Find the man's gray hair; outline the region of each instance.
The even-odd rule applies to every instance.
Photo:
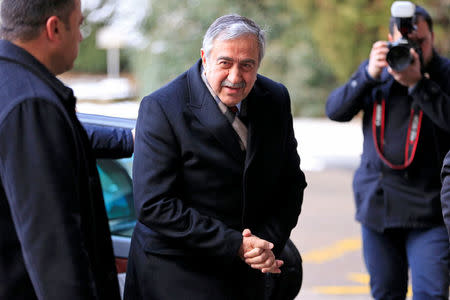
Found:
[[[265,46],[266,40],[265,35],[265,31],[253,21],[245,17],[235,14],[231,14],[229,15],[225,15],[220,17],[213,22],[208,29],[204,37],[202,46],[207,57],[208,57],[212,49],[215,40],[229,40],[238,38],[241,36],[250,34],[255,36],[258,40],[259,52],[259,59],[258,63],[261,63],[265,53]]]

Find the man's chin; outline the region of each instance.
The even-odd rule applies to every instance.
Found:
[[[224,99],[220,98],[223,103],[228,106],[234,106],[241,102],[244,99],[241,97],[225,97]]]

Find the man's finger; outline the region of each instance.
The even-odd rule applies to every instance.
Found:
[[[275,263],[277,267],[280,267],[284,265],[284,261],[282,260],[275,260]]]
[[[275,258],[272,253],[267,253],[267,251],[264,252],[259,255],[251,258],[247,258],[246,257],[245,262],[250,265],[253,264],[265,264],[266,262],[271,260],[270,264],[272,264],[275,259]],[[265,266],[262,267],[268,267],[269,265]]]
[[[416,52],[414,48],[410,48],[410,53],[413,57],[414,58],[414,62],[416,62],[420,60],[418,53]]]
[[[273,243],[269,242],[259,238],[258,238],[254,240],[252,244],[253,248],[260,248],[270,250],[274,247]]]
[[[267,273],[280,274],[281,272],[282,271],[278,268],[269,268],[267,269],[262,269],[261,272],[263,273]]]
[[[377,48],[383,47],[387,47],[388,43],[385,41],[378,41],[374,43],[373,46],[374,49]]]
[[[265,260],[258,263],[256,263],[250,264],[251,267],[255,269],[259,269],[261,270],[267,268],[276,268],[277,266],[274,258],[269,258]]]
[[[247,258],[253,258],[261,255],[264,251],[264,249],[260,248],[256,248],[252,249],[252,250],[245,253],[244,252],[244,257]]]
[[[264,273],[272,273],[277,274],[281,273],[281,269],[280,268],[284,263],[284,261],[280,260],[276,260],[272,266],[268,268],[263,268],[261,271]]]
[[[244,229],[242,233],[243,237],[250,237],[252,234],[250,230],[251,229]]]

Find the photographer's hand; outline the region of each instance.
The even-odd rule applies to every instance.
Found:
[[[404,71],[399,72],[392,70],[389,66],[388,71],[394,78],[398,82],[402,85],[410,88],[415,86],[422,78],[421,67],[420,59],[418,53],[411,47],[410,52],[413,57],[413,61]]]
[[[386,56],[389,50],[388,47],[388,43],[385,41],[378,41],[373,44],[370,54],[369,62],[367,72],[368,70],[369,75],[374,79],[379,79],[380,76],[383,69],[384,68],[388,66],[388,64],[386,60]]]

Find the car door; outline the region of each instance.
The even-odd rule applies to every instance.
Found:
[[[129,158],[115,159],[97,159],[97,168],[99,173],[105,204],[106,211],[108,216],[113,245],[114,252],[116,259],[116,266],[119,274],[125,273],[132,232],[136,223],[132,186],[132,165],[133,157]],[[101,126],[117,127],[133,129],[137,120],[98,115],[77,113],[79,120],[84,124],[91,124]]]

